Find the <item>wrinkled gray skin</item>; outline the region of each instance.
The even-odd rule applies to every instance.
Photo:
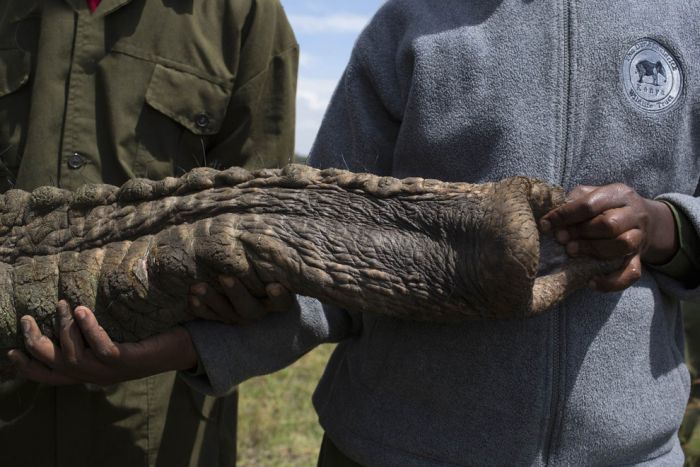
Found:
[[[322,171],[295,165],[278,170],[263,170],[251,173],[237,167],[222,172],[200,168],[182,177],[153,181],[135,178],[120,188],[104,185],[88,185],[74,193],[46,186],[29,193],[13,189],[0,197],[0,350],[21,346],[17,323],[22,314],[34,315],[45,334],[53,336],[55,304],[62,298],[94,309],[100,323],[116,341],[138,340],[189,319],[186,296],[191,285],[201,281],[213,283],[218,274],[238,275],[254,293],[261,293],[265,283],[280,282],[290,290],[353,310],[382,312],[402,318],[442,322],[466,320],[520,318],[541,313],[596,275],[611,270],[613,265],[586,260],[563,260],[562,248],[550,240],[543,243],[535,221],[565,199],[561,189],[521,177],[485,184],[446,183],[416,178],[402,180],[330,169]]]

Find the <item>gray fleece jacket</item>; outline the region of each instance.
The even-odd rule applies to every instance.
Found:
[[[534,176],[570,189],[579,184],[598,185],[620,182],[630,185],[644,197],[671,200],[700,232],[700,201],[695,196],[700,176],[700,1],[592,0],[388,0],[359,39],[312,151],[311,164],[404,177],[419,176],[454,181],[485,182],[516,175]],[[222,392],[243,379],[284,366],[320,342],[340,340],[313,399],[323,428],[341,450],[361,464],[377,466],[520,465],[682,465],[682,456],[676,434],[688,395],[689,378],[683,362],[679,299],[699,300],[700,292],[645,267],[640,281],[621,293],[581,291],[544,316],[520,321],[436,325],[396,320],[369,313],[357,316],[302,298],[294,312],[270,316],[257,325],[237,329],[200,322],[189,326],[208,376],[189,381],[207,392]]]

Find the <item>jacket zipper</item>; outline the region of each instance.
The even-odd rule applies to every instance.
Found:
[[[559,184],[563,187],[566,181],[569,162],[571,114],[572,110],[571,102],[572,98],[572,68],[573,54],[572,33],[573,9],[570,4],[572,0],[563,0],[563,21],[564,43],[563,52],[564,58],[563,62],[564,68],[564,90],[562,104],[560,152],[561,160],[559,179]]]
[[[552,375],[550,413],[548,431],[544,454],[545,465],[556,465],[556,452],[560,440],[561,415],[563,402],[562,390],[565,367],[565,307],[563,303],[552,314]],[[569,0],[562,0],[562,26],[564,43],[563,48],[563,84],[564,90],[562,103],[560,152],[561,162],[559,173],[559,184],[564,187],[568,166],[568,159],[570,148],[569,142],[571,119],[572,75],[572,8]]]

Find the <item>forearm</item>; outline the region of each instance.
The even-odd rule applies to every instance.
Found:
[[[305,297],[299,297],[294,307],[286,312],[270,314],[258,323],[245,326],[231,326],[205,321],[196,321],[186,324],[198,353],[203,373],[182,373],[181,375],[189,385],[206,394],[217,395],[225,394],[238,384],[252,377],[274,372],[289,365],[315,347],[323,343],[339,341],[353,334],[356,330],[350,315],[336,308],[324,307],[316,300]]]

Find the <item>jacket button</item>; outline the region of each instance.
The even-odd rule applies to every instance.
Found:
[[[72,169],[77,169],[83,166],[87,162],[85,158],[85,157],[78,153],[73,153],[73,154],[69,156],[67,163],[68,167]]]
[[[204,113],[200,113],[202,114],[198,114],[195,118],[195,125],[199,128],[203,129],[208,127],[210,123],[210,119],[209,116]]]

